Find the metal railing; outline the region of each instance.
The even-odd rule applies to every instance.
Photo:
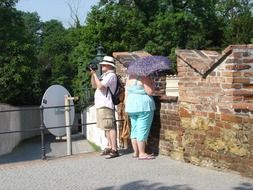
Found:
[[[46,127],[44,123],[44,116],[43,112],[46,108],[47,109],[64,108],[77,107],[77,106],[81,108],[81,109],[87,107],[88,104],[86,103],[84,104],[73,105],[65,106],[58,106],[44,107],[42,106],[38,107],[34,107],[19,109],[14,109],[4,110],[0,111],[0,113],[13,112],[28,111],[39,110],[40,112],[40,128],[33,128],[21,130],[6,131],[0,132],[0,136],[2,134],[21,133],[26,133],[31,132],[40,131],[41,141],[41,157],[44,161],[46,159],[45,136],[46,131],[50,129],[64,128],[71,127],[77,127],[81,126],[82,127],[84,126],[96,124],[96,122],[87,123],[83,123],[76,125],[67,125],[50,127]],[[125,120],[123,120],[115,120],[115,122],[121,122]]]

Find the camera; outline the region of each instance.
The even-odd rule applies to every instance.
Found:
[[[86,71],[90,71],[91,69],[95,71],[95,70],[99,69],[98,68],[97,64],[91,63],[86,66]]]

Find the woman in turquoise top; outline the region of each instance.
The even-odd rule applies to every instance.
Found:
[[[141,76],[141,77],[132,75],[128,77],[126,84],[126,95],[125,110],[128,114],[130,118],[131,122],[131,134],[130,136],[134,153],[134,157],[135,157],[141,160],[146,159],[144,160],[154,159],[154,156],[148,155],[145,151],[145,147],[146,143],[150,130],[154,114],[155,107],[155,103],[152,96],[154,89],[154,85],[152,80],[148,77]]]

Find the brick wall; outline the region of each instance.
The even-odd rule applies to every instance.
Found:
[[[173,158],[177,159],[181,156],[182,157],[181,143],[182,139],[181,138],[183,133],[183,129],[180,125],[180,119],[178,109],[178,97],[160,96],[156,96],[155,99],[156,105],[156,109],[155,114],[152,125],[148,141],[148,146],[149,152],[162,154],[173,157]]]
[[[243,45],[239,46],[230,46],[224,50],[221,54],[214,51],[180,50],[176,51],[177,56],[179,95],[178,97],[165,96],[166,80],[166,73],[162,73],[155,79],[157,86],[155,100],[157,108],[148,141],[148,151],[170,156],[175,159],[206,167],[212,167],[224,169],[229,169],[237,171],[244,175],[253,177],[253,45]],[[113,55],[121,61],[118,72],[124,77],[126,69],[123,63],[127,64],[133,53],[120,52]],[[145,52],[141,52],[143,56],[148,56]]]
[[[182,138],[183,159],[188,162],[203,166],[207,166],[230,169],[238,171],[248,176],[253,176],[253,112],[252,108],[253,104],[253,45],[243,45],[241,46],[230,46],[224,50],[221,54],[211,51],[203,51],[177,50],[179,83],[179,113],[182,127],[184,132]]]

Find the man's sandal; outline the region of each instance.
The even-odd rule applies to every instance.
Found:
[[[111,153],[112,149],[110,148],[106,148],[100,153],[100,157],[101,156],[109,155]]]
[[[116,150],[111,150],[111,151],[107,157],[106,155],[106,159],[109,159],[114,158],[119,156],[119,154],[117,150],[115,151]]]

